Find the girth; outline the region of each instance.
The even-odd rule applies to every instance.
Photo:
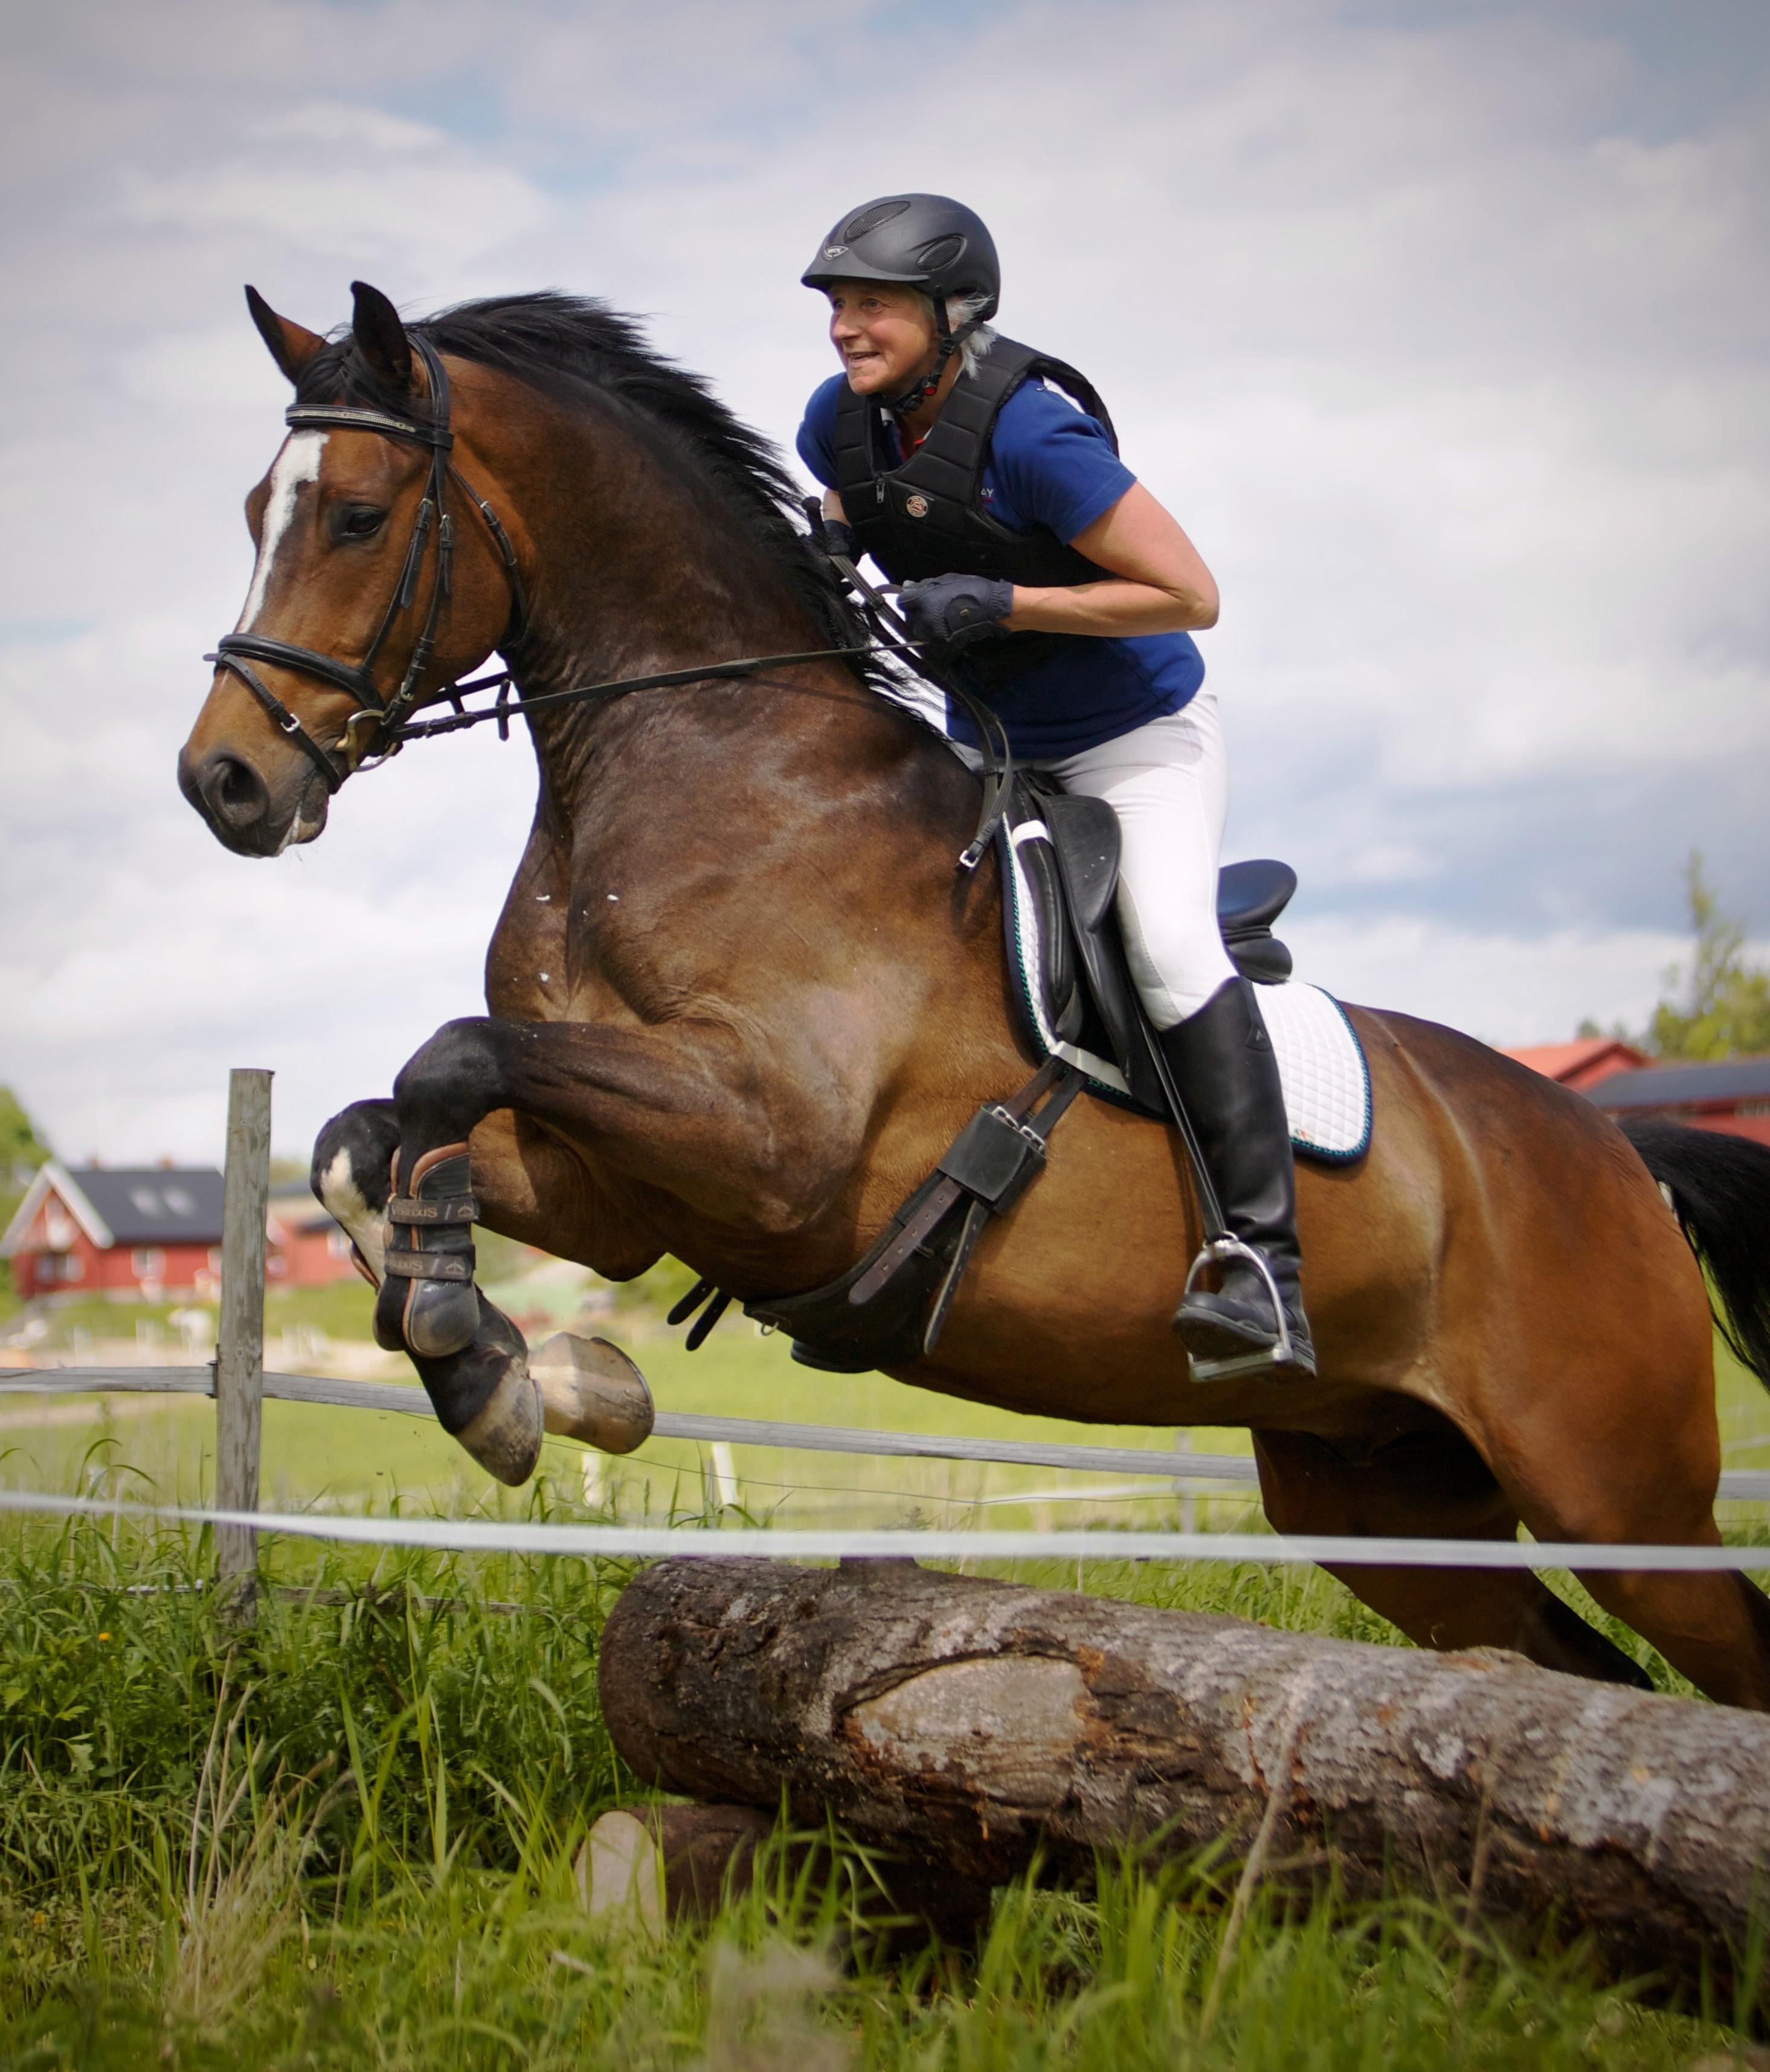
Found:
[[[934,1172],[897,1210],[886,1231],[860,1261],[832,1283],[799,1294],[747,1302],[743,1314],[766,1326],[790,1332],[795,1362],[832,1372],[864,1372],[881,1366],[907,1364],[934,1351],[977,1241],[991,1216],[1006,1215],[1043,1169],[1049,1137],[1084,1085],[1082,1074],[1053,1057],[1008,1100],[981,1107],[942,1155]],[[703,1278],[669,1314],[669,1322],[680,1324],[700,1309],[687,1342],[690,1350],[699,1347],[733,1298]]]

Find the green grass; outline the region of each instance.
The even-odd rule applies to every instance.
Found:
[[[574,1560],[429,1557],[271,1542],[258,1619],[244,1631],[218,1616],[201,1539],[87,1523],[0,1529],[0,2072],[67,2067],[657,2067],[657,2072],[1169,2072],[1169,2068],[1678,2067],[1732,2044],[1712,2019],[1654,2012],[1588,1976],[1578,1951],[1521,1947],[1417,1899],[1255,1911],[1226,1963],[1220,1875],[1107,1863],[1091,1893],[1004,1889],[979,1949],[886,1957],[850,1906],[860,1860],[826,1837],[839,1870],[820,1901],[774,1881],[700,1930],[592,1922],[579,1904],[571,1866],[586,1827],[605,1807],[639,1795],[609,1745],[596,1698],[597,1641],[624,1568]],[[550,1445],[536,1494],[496,1492],[434,1426],[416,1418],[266,1404],[264,1494],[268,1503],[590,1515],[699,1512],[708,1494],[704,1449],[657,1441],[586,1494],[577,1449]],[[729,1319],[700,1355],[656,1330],[657,1299],[643,1290],[598,1328],[633,1344],[663,1407],[743,1416],[1166,1448],[1172,1433],[1018,1418],[885,1381],[821,1376],[791,1365],[784,1344]],[[981,1499],[1064,1482],[1053,1471],[981,1470],[737,1448],[742,1512],[810,1523],[811,1515],[1023,1524],[1029,1512]],[[211,1406],[95,1404],[96,1421],[8,1427],[0,1476],[16,1485],[203,1494],[214,1441]],[[1320,1571],[1115,1563],[1021,1563],[1020,1580],[1392,1644],[1394,1631]],[[1770,1464],[1762,1390],[1728,1366],[1720,1390],[1731,1463]],[[1556,1586],[1672,1691],[1685,1687],[1563,1577]],[[1095,1521],[1178,1522],[1161,1484],[1136,1506],[1084,1512]],[[1245,1433],[1197,1432],[1197,1451],[1245,1451]],[[1212,1522],[1243,1522],[1233,1498]]]
[[[271,1548],[258,1619],[244,1631],[223,1620],[203,1591],[201,1544],[82,1523],[10,1534],[0,1544],[0,2066],[355,2068],[684,2067],[684,2072],[897,2072],[1292,2068],[1678,2066],[1727,2041],[1711,2021],[1650,2011],[1589,1978],[1578,1951],[1520,1948],[1419,1900],[1255,1910],[1226,1963],[1221,1871],[1106,1864],[1091,1893],[1005,1889],[979,1949],[885,1956],[854,1906],[856,1859],[839,1837],[823,1838],[840,1872],[818,1900],[778,1875],[707,1926],[650,1938],[636,1922],[592,1922],[578,1904],[571,1864],[596,1814],[635,1794],[602,1729],[594,1684],[600,1624],[625,1572],[613,1564]],[[1161,1571],[1099,1564],[1087,1586],[1352,1634],[1372,1623],[1330,1579],[1251,1570]],[[1221,1966],[1220,2007],[1205,2016]]]

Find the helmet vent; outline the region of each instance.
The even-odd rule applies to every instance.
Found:
[[[908,210],[911,204],[908,198],[900,198],[878,203],[865,209],[848,221],[841,232],[844,240],[852,243]]]
[[[918,256],[923,268],[930,273],[938,273],[955,261],[964,251],[966,240],[962,236],[951,235],[937,240],[922,248]]]

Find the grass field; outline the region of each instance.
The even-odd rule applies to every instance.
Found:
[[[885,1962],[849,1901],[860,1875],[838,1836],[828,1844],[852,1877],[815,1906],[774,1882],[702,1929],[650,1938],[637,1922],[593,1923],[577,1900],[573,1859],[597,1813],[635,1794],[606,1738],[595,1696],[597,1636],[624,1571],[579,1560],[373,1556],[293,1541],[266,1548],[267,1592],[249,1631],[230,1626],[205,1594],[203,1542],[105,1523],[0,1530],[0,2072],[64,2067],[658,2067],[658,2072],[1000,2072],[1189,2068],[1665,2067],[1735,2063],[1729,2007],[1666,2014],[1591,1980],[1578,1949],[1525,1948],[1415,1897],[1254,1916],[1226,1963],[1218,1874],[1106,1863],[1091,1893],[1006,1889],[980,1947]],[[538,1493],[495,1493],[435,1429],[416,1419],[266,1405],[265,1499],[347,1507],[522,1511],[533,1500],[562,1516],[702,1514],[714,1478],[701,1449],[663,1441],[587,1490],[578,1449],[551,1446]],[[642,1303],[604,1327],[633,1342],[667,1408],[1168,1448],[1175,1434],[1015,1419],[871,1378],[849,1382],[791,1367],[781,1343],[729,1322],[698,1356],[658,1333]],[[986,1522],[1177,1522],[1177,1498],[1160,1482],[1137,1499],[1067,1503],[1050,1470],[985,1470],[736,1449],[740,1513]],[[37,1404],[10,1400],[0,1476],[15,1485],[201,1493],[214,1433],[211,1406]],[[1137,1566],[1100,1559],[1080,1577],[1086,1589],[1370,1641],[1398,1636],[1317,1572]],[[1723,1422],[1734,1465],[1770,1465],[1770,1413],[1756,1385],[1732,1370],[1723,1378]],[[1563,1577],[1558,1585],[1673,1690],[1677,1679]],[[1025,1563],[1015,1573],[1052,1587],[1075,1587],[1075,1564]],[[1197,1451],[1245,1448],[1244,1434],[1197,1433]],[[1206,1522],[1242,1523],[1240,1503],[1222,1499]]]

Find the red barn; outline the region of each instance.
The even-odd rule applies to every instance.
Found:
[[[1505,1054],[1587,1096],[1595,1105],[1618,1117],[1653,1116],[1770,1144],[1770,1057],[1731,1059],[1709,1063],[1653,1063],[1644,1054],[1616,1038],[1598,1038],[1567,1043],[1511,1049]]]
[[[1646,1067],[1650,1063],[1646,1054],[1617,1038],[1597,1037],[1564,1042],[1507,1049],[1506,1055],[1574,1090],[1583,1092],[1616,1074]]]
[[[91,1293],[151,1300],[176,1293],[214,1298],[220,1285],[224,1176],[216,1169],[65,1167],[51,1160],[40,1170],[0,1241],[0,1256],[11,1259],[14,1286],[22,1300]],[[266,1273],[271,1285],[321,1285],[352,1272],[347,1236],[303,1186],[293,1198],[279,1193],[267,1221]]]
[[[1651,1116],[1745,1137],[1770,1146],[1770,1056],[1696,1063],[1665,1064],[1614,1075],[1590,1092],[1592,1102],[1618,1118]]]

